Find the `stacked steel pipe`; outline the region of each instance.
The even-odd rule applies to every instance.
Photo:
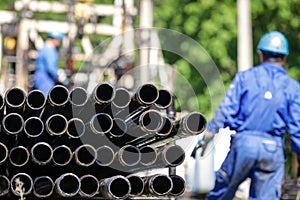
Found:
[[[0,147],[0,193],[1,199],[22,199],[26,196],[30,199],[43,198],[55,199],[56,198],[75,197],[113,199],[123,199],[144,196],[154,196],[158,197],[167,196],[177,197],[184,193],[185,185],[184,179],[177,175],[168,175],[158,174],[141,177],[136,173],[154,169],[176,167],[183,163],[185,156],[184,149],[172,141],[202,133],[206,125],[206,118],[199,112],[192,112],[178,119],[174,119],[168,116],[167,110],[172,103],[172,95],[167,89],[159,89],[153,84],[144,84],[132,93],[124,88],[116,88],[107,82],[103,82],[98,84],[90,95],[82,87],[76,87],[70,90],[61,85],[54,86],[46,97],[38,90],[31,91],[27,94],[21,89],[16,87],[7,90],[4,96],[0,95],[0,118],[1,124]]]

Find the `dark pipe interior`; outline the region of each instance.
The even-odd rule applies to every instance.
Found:
[[[45,97],[42,92],[41,92],[37,90],[38,91],[33,91],[28,94],[27,99],[27,104],[31,107],[35,109],[42,109],[40,108],[44,107],[46,101]]]
[[[155,102],[157,100],[158,96],[158,92],[157,88],[153,85],[149,84],[147,84],[143,85],[140,89],[139,94],[140,99],[146,104],[150,104]]]
[[[83,122],[79,119],[74,119],[70,121],[69,120],[68,127],[68,134],[75,138],[78,138],[83,135],[85,131],[85,127]]]
[[[53,160],[56,164],[63,165],[68,163],[68,161],[69,163],[72,155],[72,152],[67,147],[63,146],[58,146],[60,147],[56,147],[53,151]]]
[[[52,180],[48,177],[39,177],[41,178],[37,178],[34,183],[34,189],[37,194],[42,196],[46,196],[50,195],[53,191],[53,189],[54,185]]]
[[[6,98],[7,102],[13,106],[17,107],[22,105],[25,101],[25,93],[21,90],[17,88],[14,88],[10,90],[7,93]]]
[[[15,148],[10,151],[10,155],[9,156],[12,163],[18,166],[20,166],[26,164],[28,160],[29,154],[28,150],[24,149],[26,148],[21,147],[17,147]]]
[[[43,130],[44,130],[44,126],[42,121],[38,118],[32,117],[34,118],[28,118],[24,125],[24,129],[26,133],[30,136],[37,136],[41,134],[42,134]]]
[[[87,176],[81,179],[81,188],[80,188],[83,193],[87,195],[91,195],[95,194],[98,190],[99,184],[98,185],[98,181],[95,177],[91,176]]]
[[[152,183],[152,187],[155,192],[160,195],[163,195],[169,192],[172,186],[172,183],[170,179],[166,176],[156,176],[153,181]]]
[[[110,188],[109,189],[112,194],[116,197],[118,198],[122,198],[127,195],[129,194],[130,185],[128,183],[125,179],[121,178],[117,178],[115,179],[114,179],[110,185]],[[121,186],[123,187],[120,187]]]
[[[12,113],[12,114],[7,115],[5,119],[4,120],[3,125],[4,125],[6,130],[11,133],[13,133],[11,134],[17,133],[22,130],[24,122],[23,121],[21,116],[17,114]]]
[[[32,153],[35,159],[40,162],[46,162],[50,161],[50,160],[52,156],[52,149],[48,146],[42,143],[41,143],[37,145],[33,148]]]
[[[69,93],[67,88],[60,86],[56,86],[58,87],[53,87],[50,91],[49,95],[51,102],[55,104],[61,106],[59,105],[63,105],[67,103],[69,99],[68,100],[69,96]]]
[[[96,88],[96,89],[95,93],[96,97],[97,100],[101,102],[105,102],[112,101],[112,100],[114,97],[114,92],[115,92],[113,87],[108,84],[102,84],[100,85]]]
[[[59,186],[62,192],[67,194],[70,195],[76,194],[78,191],[80,186],[80,182],[79,182],[78,178],[72,175],[65,175],[61,180],[59,183]]]

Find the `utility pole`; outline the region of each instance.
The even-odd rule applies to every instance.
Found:
[[[141,66],[139,71],[140,83],[141,84],[149,81],[149,75],[150,71],[148,66],[149,64],[149,53],[151,34],[151,30],[150,30],[153,26],[153,4],[152,0],[141,0],[140,3],[140,23],[141,33],[140,56],[140,66]]]
[[[252,47],[253,49],[252,42],[252,31],[251,14],[251,10],[250,1],[248,0],[238,0],[237,2],[238,14],[238,70],[241,71],[251,68],[253,65],[253,58]]]

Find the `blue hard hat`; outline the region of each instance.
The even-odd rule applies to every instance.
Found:
[[[259,43],[257,47],[257,49],[264,51],[280,54],[287,55],[289,54],[289,47],[287,38],[281,32],[277,31],[272,31],[262,36]]]
[[[65,35],[64,34],[64,33],[54,31],[52,32],[48,32],[48,37],[51,38],[55,38],[60,40],[61,41],[62,41]]]

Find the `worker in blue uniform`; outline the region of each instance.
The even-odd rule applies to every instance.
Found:
[[[273,31],[266,34],[261,38],[257,48],[259,55],[261,64],[248,70],[237,73],[226,93],[214,116],[207,125],[207,129],[203,137],[195,148],[205,145],[217,134],[220,128],[228,127],[237,132],[231,136],[230,150],[220,168],[216,173],[215,186],[206,197],[207,200],[217,199],[218,200],[228,200],[233,199],[238,186],[247,178],[251,178],[251,182],[249,199],[254,200],[273,200],[280,199],[281,193],[281,187],[284,174],[284,165],[283,136],[287,131],[286,126],[290,134],[291,144],[291,149],[300,155],[300,88],[299,83],[288,76],[283,66],[289,53],[288,41],[282,33],[277,31]]]
[[[44,44],[43,48],[39,49],[38,51],[38,55],[35,63],[34,82],[34,89],[37,89],[41,91],[46,95],[47,95],[49,91],[59,80],[59,68],[58,66],[59,56],[57,48],[60,46],[64,37],[64,34],[60,32],[50,32],[47,34],[47,38]]]

